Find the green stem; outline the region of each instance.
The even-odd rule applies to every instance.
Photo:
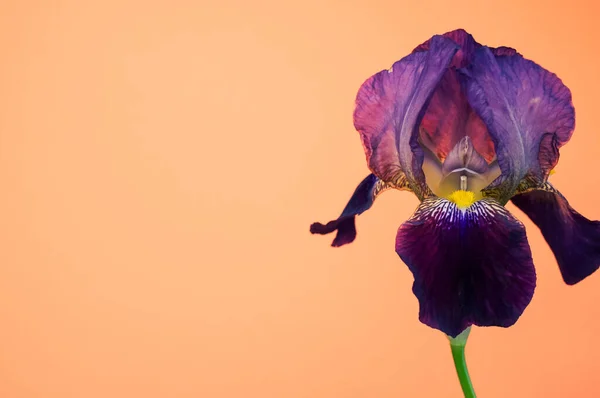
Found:
[[[465,356],[465,348],[468,336],[470,332],[470,328],[468,328],[455,338],[450,338],[451,349],[455,367],[465,398],[476,398],[476,396],[472,385],[467,367]]]
[[[476,397],[470,378],[467,367],[465,358],[464,345],[451,345],[451,348],[455,366],[457,373],[465,398],[476,398]]]

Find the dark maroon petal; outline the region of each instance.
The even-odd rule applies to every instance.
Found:
[[[390,181],[398,172],[403,171],[418,197],[423,197],[423,193],[426,189],[425,179],[421,167],[423,160],[423,152],[418,143],[418,128],[428,102],[458,48],[453,41],[436,35],[431,41],[429,51],[413,53],[397,62],[388,70],[381,71],[367,80],[361,87],[357,95],[354,116],[354,125],[360,133],[369,166],[373,173],[384,181]]]
[[[555,74],[551,73],[519,55],[495,57],[487,47],[482,47],[475,51],[471,64],[463,70],[463,81],[470,104],[484,121],[493,140],[502,174],[489,188],[503,204],[512,196],[523,177],[528,173],[543,182],[558,160],[558,149],[570,139],[575,121],[570,91]]]
[[[570,285],[576,284],[596,271],[600,264],[600,222],[589,220],[573,209],[565,198],[558,191],[552,192],[536,190],[514,196],[511,201],[532,220],[538,227],[554,254],[560,269],[561,274],[565,282]]]
[[[328,234],[337,230],[336,236],[331,246],[338,247],[353,242],[356,236],[355,216],[360,214],[369,209],[373,204],[375,197],[375,189],[379,179],[374,174],[369,174],[358,186],[338,219],[330,221],[326,224],[322,224],[317,222],[313,223],[310,227],[310,232],[314,234]]]
[[[424,323],[454,337],[471,325],[508,327],[515,323],[531,300],[535,288],[536,278],[530,250],[523,225],[502,206],[491,199],[480,200],[463,211],[447,200],[438,198],[429,198],[422,202],[412,218],[399,228],[396,243],[396,251],[414,275],[413,291],[420,303],[419,319]]]

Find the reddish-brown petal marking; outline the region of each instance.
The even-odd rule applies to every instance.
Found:
[[[489,164],[495,157],[494,145],[485,125],[479,116],[474,112],[465,95],[458,78],[458,72],[454,69],[449,69],[444,75],[434,93],[421,123],[421,134],[426,136],[424,142],[429,142],[429,148],[442,162],[447,156],[451,149],[465,136],[469,137],[478,153],[482,155]]]

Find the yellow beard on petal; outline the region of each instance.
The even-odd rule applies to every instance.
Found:
[[[448,200],[454,203],[458,208],[462,210],[466,209],[472,205],[476,200],[475,193],[471,191],[462,190],[458,190],[453,192],[448,196]]]

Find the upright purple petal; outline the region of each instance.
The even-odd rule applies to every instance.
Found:
[[[600,264],[600,222],[589,220],[573,209],[565,198],[557,191],[536,190],[514,196],[511,201],[533,221],[538,227],[554,254],[564,281],[570,285],[576,284],[596,271]]]
[[[436,35],[431,41],[429,51],[413,53],[397,62],[388,70],[381,71],[364,82],[357,95],[354,116],[354,124],[361,136],[369,167],[375,175],[385,181],[391,180],[400,172],[404,172],[417,197],[422,198],[427,189],[422,169],[423,152],[417,141],[418,137],[418,128],[427,104],[458,48],[453,41]]]
[[[471,325],[508,327],[515,323],[531,300],[535,288],[536,278],[530,250],[523,225],[502,206],[491,199],[479,200],[465,210],[458,209],[452,202],[437,198],[428,198],[423,201],[411,219],[399,228],[396,243],[396,251],[414,275],[413,291],[419,301],[420,306],[419,315],[421,322],[454,337]]]
[[[454,56],[452,61],[451,66],[458,68],[463,67],[469,63],[474,51],[482,45],[476,42],[472,35],[467,32],[463,29],[458,29],[443,34],[442,36],[455,42],[460,48]],[[429,39],[414,49],[413,52],[429,51],[432,39]]]
[[[574,111],[569,90],[557,76],[519,55],[505,56],[496,56],[486,47],[482,47],[475,51],[471,64],[463,70],[463,81],[470,104],[484,121],[493,140],[502,174],[490,187],[489,193],[504,203],[512,196],[523,177],[529,174],[542,181],[546,179],[549,172],[558,160],[558,149],[570,139],[574,126]]]
[[[495,151],[493,143],[487,131],[486,125],[470,106],[459,81],[457,69],[465,67],[470,64],[477,49],[482,47],[469,33],[462,29],[458,29],[442,35],[455,42],[460,48],[454,56],[449,69],[444,75],[432,98],[422,123],[423,132],[426,136],[423,141],[429,144],[429,148],[437,157],[443,161],[450,151],[460,139],[467,135],[471,139],[478,153],[482,154],[488,163],[495,159]],[[518,55],[515,49],[507,47],[490,48],[493,55],[499,57]],[[431,39],[415,48],[414,52],[427,51],[430,47]]]
[[[470,63],[474,53],[479,48],[483,46],[475,40],[474,37],[463,29],[456,29],[442,34],[442,36],[451,40],[458,44],[460,46],[460,50],[455,55],[451,64],[451,66],[458,68],[462,68]],[[502,46],[497,48],[490,47],[490,49],[495,56],[510,56],[518,54],[516,50],[509,47]],[[425,51],[429,50],[431,39],[429,39],[415,48],[413,52]]]

